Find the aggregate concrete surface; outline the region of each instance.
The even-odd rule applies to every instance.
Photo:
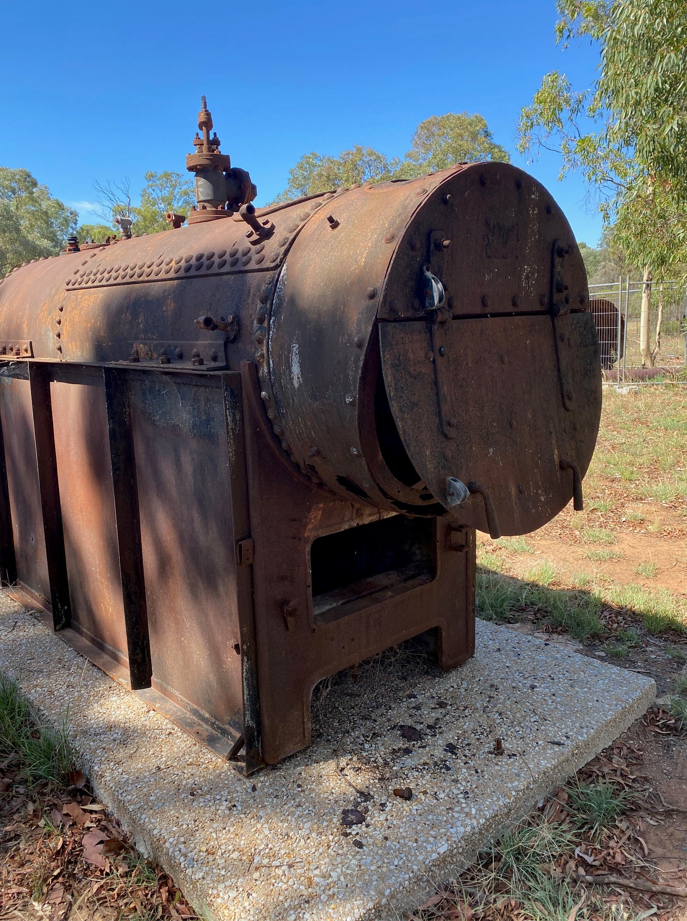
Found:
[[[654,701],[655,685],[650,679],[488,623],[478,622],[476,657],[463,667],[444,674],[424,657],[407,651],[386,655],[341,678],[321,686],[313,704],[314,744],[307,750],[247,780],[82,658],[3,593],[0,597],[0,672],[16,680],[42,717],[59,724],[68,712],[69,735],[98,796],[120,819],[139,847],[169,871],[197,908],[218,921],[262,921],[399,919],[433,893],[435,884],[455,876],[496,833],[518,819],[544,795],[625,730]],[[343,810],[358,809],[351,817],[363,822],[349,827],[342,825]],[[392,790],[411,787],[412,800],[401,799]],[[502,739],[503,755],[495,754],[496,738]]]

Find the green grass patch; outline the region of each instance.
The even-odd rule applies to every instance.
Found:
[[[4,758],[16,752],[22,763],[21,775],[31,784],[46,781],[57,783],[65,783],[72,763],[72,754],[66,732],[66,725],[56,733],[41,725],[15,683],[0,676],[0,757]]]
[[[683,734],[687,734],[687,700],[682,697],[676,697],[671,697],[670,709],[670,713],[677,723],[679,731]]]
[[[627,657],[631,651],[631,647],[627,644],[614,642],[616,643],[608,643],[604,645],[604,651],[613,658],[622,659]]]
[[[633,570],[638,574],[647,578],[655,578],[658,571],[658,567],[656,563],[652,562],[642,562]]]
[[[687,661],[687,654],[683,648],[674,644],[670,644],[666,649],[666,654],[670,657],[677,661],[682,662]]]
[[[582,531],[582,537],[585,542],[592,543],[613,544],[616,540],[615,534],[607,529],[601,528],[584,528]]]
[[[580,640],[603,633],[603,626],[599,617],[602,599],[595,593],[566,589],[553,589],[546,585],[521,580],[478,566],[477,574],[476,597],[477,614],[484,619],[495,622],[503,622],[526,612],[536,613],[550,623],[565,629],[575,638]]]
[[[683,697],[687,697],[687,675],[679,675],[675,681],[675,689],[677,694]]]
[[[634,796],[631,792],[625,790],[618,784],[608,781],[589,784],[576,781],[567,788],[569,793],[571,812],[573,819],[579,821],[583,828],[587,829],[593,837],[598,837],[601,831],[613,824],[632,804]]]
[[[645,516],[642,512],[628,511],[624,517],[625,517],[627,521],[636,522],[641,522],[645,520]]]
[[[585,558],[591,560],[607,562],[608,561],[621,559],[624,555],[618,551],[607,549],[600,549],[598,550],[590,550],[585,553]]]
[[[534,550],[527,542],[524,537],[518,536],[519,537],[503,538],[498,540],[497,544],[512,552],[533,554]]]
[[[544,561],[529,569],[524,576],[527,581],[535,582],[545,586],[550,586],[556,581],[557,575],[555,567],[549,561]]]
[[[624,608],[641,618],[648,631],[653,634],[674,630],[681,633],[687,633],[687,601],[665,589],[659,588],[647,588],[631,584],[610,586],[604,592],[605,597],[616,606]]]

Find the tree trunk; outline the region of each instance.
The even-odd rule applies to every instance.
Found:
[[[662,280],[659,287],[659,299],[657,320],[656,324],[655,347],[651,356],[651,363],[652,367],[655,366],[658,355],[660,350],[661,344],[662,322],[664,309],[664,283]]]
[[[643,368],[651,365],[650,328],[650,317],[652,273],[649,266],[645,266],[643,274],[643,282],[640,321],[640,354]]]

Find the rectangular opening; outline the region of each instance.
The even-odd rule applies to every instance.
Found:
[[[345,530],[316,539],[311,546],[311,568],[313,616],[319,622],[327,622],[346,613],[335,610],[341,606],[384,590],[392,590],[400,586],[406,591],[416,584],[429,582],[436,576],[435,523],[432,518],[408,518],[399,515]]]

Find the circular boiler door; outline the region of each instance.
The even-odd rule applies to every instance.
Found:
[[[507,164],[489,163],[460,168],[427,197],[408,227],[391,266],[379,313],[379,334],[384,382],[390,407],[405,451],[429,491],[459,522],[496,535],[524,534],[544,525],[568,503],[590,464],[598,429],[602,401],[598,340],[591,314],[584,265],[568,222],[547,191],[527,174]]]

